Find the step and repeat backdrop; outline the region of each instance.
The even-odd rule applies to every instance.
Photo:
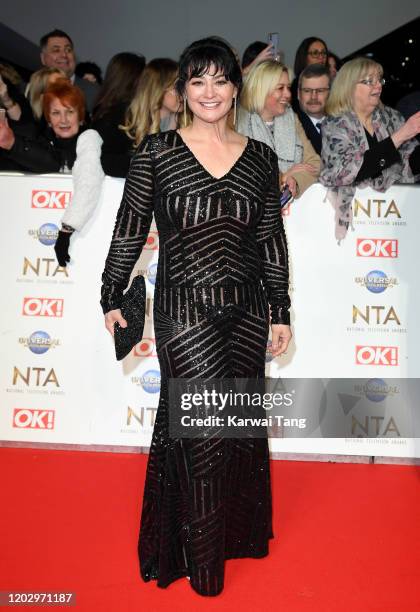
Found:
[[[63,212],[72,202],[72,179],[68,176],[1,175],[0,197],[4,220],[1,226],[1,325],[2,351],[0,389],[0,437],[2,441],[51,444],[96,445],[127,447],[149,447],[160,392],[160,374],[153,328],[153,295],[160,240],[154,224],[134,274],[144,274],[147,286],[146,325],[143,339],[122,363],[115,360],[113,341],[105,329],[99,304],[100,279],[123,189],[123,180],[106,177],[99,205],[84,230],[71,238],[71,262],[66,269],[57,265],[53,248]],[[273,452],[282,452],[420,457],[420,440],[409,436],[399,422],[405,399],[398,380],[420,377],[420,292],[418,280],[418,228],[420,224],[419,189],[414,186],[395,186],[384,194],[360,189],[353,200],[354,227],[339,246],[334,236],[334,214],[323,187],[316,184],[287,210],[284,219],[288,238],[291,273],[292,318],[294,338],[287,355],[273,360],[267,350],[267,376],[306,379],[318,379],[321,391],[329,379],[362,379],[367,382],[349,382],[348,388],[329,399],[333,410],[345,412],[361,398],[373,402],[366,414],[358,413],[348,438],[282,438],[280,433],[269,441]],[[313,397],[314,406],[317,410],[319,398]]]

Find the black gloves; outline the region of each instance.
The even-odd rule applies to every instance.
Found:
[[[69,250],[70,238],[73,232],[64,231],[60,230],[55,244],[54,248],[58,262],[61,267],[66,267],[66,264],[70,261]]]

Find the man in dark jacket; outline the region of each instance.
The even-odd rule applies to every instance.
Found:
[[[58,68],[64,71],[72,83],[81,89],[85,95],[87,111],[91,114],[99,88],[97,84],[92,83],[75,75],[76,62],[73,43],[71,38],[64,31],[56,29],[43,36],[40,41],[41,51],[41,61],[44,66]]]
[[[320,64],[310,64],[301,72],[298,83],[298,94],[299,106],[297,113],[307,136],[316,151],[320,156],[322,147],[321,128],[321,124],[325,116],[325,106],[329,95],[330,85],[330,77],[328,68]]]

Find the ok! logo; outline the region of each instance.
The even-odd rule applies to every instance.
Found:
[[[69,205],[72,195],[72,191],[40,190],[32,190],[31,204],[31,208],[40,209],[56,209],[63,210]]]
[[[61,318],[63,315],[63,310],[64,300],[59,298],[25,297],[23,303],[22,314],[25,316],[33,316],[56,317]]]

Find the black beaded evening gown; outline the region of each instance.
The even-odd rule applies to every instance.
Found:
[[[288,268],[286,241],[280,212],[277,158],[271,149],[263,143],[250,139],[238,160],[222,178],[216,179],[201,165],[175,130],[145,138],[132,160],[103,276],[102,305],[104,312],[119,307],[122,294],[147,237],[153,213],[157,224],[160,248],[154,303],[154,321],[157,351],[161,370],[161,391],[148,462],[142,512],[139,546],[141,574],[144,580],[157,579],[158,586],[165,587],[179,577],[189,576],[193,588],[202,595],[217,595],[223,588],[225,559],[243,557],[262,557],[268,554],[268,540],[273,537],[268,443],[266,439],[170,439],[168,429],[168,416],[171,409],[167,382],[169,378],[252,378],[264,376],[270,305],[272,323],[289,323]]]

